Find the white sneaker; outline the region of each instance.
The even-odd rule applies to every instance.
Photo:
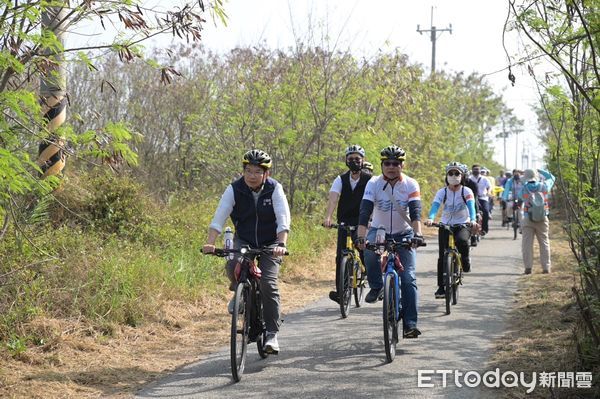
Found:
[[[279,350],[279,347],[277,337],[277,333],[271,332],[267,332],[266,336],[266,340],[264,344],[264,349],[266,353],[273,354],[278,354]]]
[[[233,312],[235,301],[235,293],[233,297],[229,302],[228,305],[228,312],[229,314],[233,314]],[[241,307],[239,310],[240,315],[242,312],[243,314],[243,310]]]

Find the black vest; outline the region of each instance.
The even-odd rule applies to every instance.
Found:
[[[277,183],[274,179],[268,177],[265,183],[256,203],[255,203],[252,191],[246,184],[242,177],[232,183],[235,203],[230,216],[235,227],[235,233],[237,237],[255,247],[260,247],[272,244],[277,241],[277,223],[272,201],[272,196]]]
[[[359,180],[354,190],[352,190],[350,183],[350,171],[340,175],[342,183],[342,191],[339,199],[337,211],[337,223],[344,223],[355,226],[358,224],[360,205],[367,183],[370,180],[371,176],[361,171]]]

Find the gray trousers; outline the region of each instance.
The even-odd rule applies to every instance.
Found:
[[[537,240],[540,248],[540,258],[542,270],[550,272],[551,266],[550,250],[549,231],[549,222],[547,217],[542,222],[532,222],[526,215],[522,220],[522,253],[525,270],[531,270],[533,266],[533,254],[534,236]]]
[[[283,258],[279,257],[261,254],[257,265],[261,271],[260,288],[262,296],[263,308],[263,313],[267,331],[272,332],[278,332],[280,323],[280,297],[278,285],[278,275],[282,259]],[[234,291],[237,285],[234,274],[234,271],[237,260],[228,260],[226,266],[226,272],[230,282],[229,290]],[[236,239],[234,242],[235,249],[246,244]]]

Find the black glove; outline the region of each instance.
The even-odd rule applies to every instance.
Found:
[[[422,246],[424,243],[425,242],[423,236],[419,234],[415,234],[413,238],[412,237],[411,242],[414,248],[415,247]]]

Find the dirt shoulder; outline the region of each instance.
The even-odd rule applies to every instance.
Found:
[[[52,337],[35,348],[29,348],[16,357],[11,356],[5,347],[0,354],[0,397],[17,398],[70,398],[127,397],[145,384],[186,364],[196,361],[216,348],[228,345],[230,318],[226,313],[227,293],[224,289],[222,297],[206,297],[194,304],[179,302],[164,303],[156,312],[156,321],[135,328],[108,324],[104,329],[91,328],[85,320],[34,319],[28,331],[39,331],[39,336]],[[280,283],[284,316],[327,294],[332,287],[335,273],[332,263],[334,248],[329,248],[316,260],[285,274]]]

